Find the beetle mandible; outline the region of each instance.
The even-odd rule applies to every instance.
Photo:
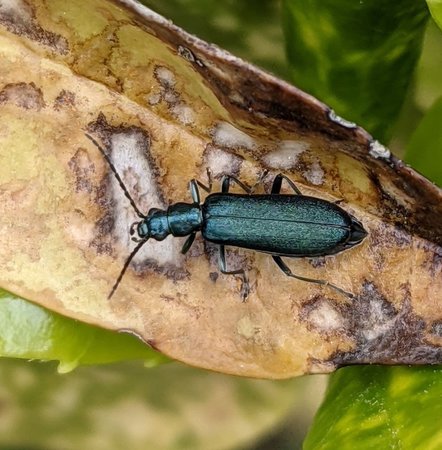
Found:
[[[102,154],[109,165],[128,200],[141,220],[131,225],[130,233],[138,237],[131,237],[137,244],[127,259],[108,297],[111,298],[116,290],[133,257],[150,238],[161,241],[169,235],[177,237],[188,236],[181,250],[184,255],[193,244],[197,232],[201,232],[204,239],[219,245],[219,271],[227,275],[238,275],[242,277],[242,291],[243,301],[248,297],[250,287],[245,269],[227,270],[225,251],[225,245],[240,247],[270,254],[277,265],[287,276],[300,280],[328,286],[351,298],[352,294],[327,281],[308,278],[294,274],[281,257],[315,257],[335,254],[359,244],[367,234],[361,223],[354,217],[336,204],[319,198],[303,195],[292,180],[282,174],[278,174],[274,179],[270,194],[252,194],[254,190],[233,176],[225,175],[221,181],[221,193],[211,193],[212,183],[209,172],[209,187],[194,179],[190,181],[189,186],[193,203],[174,203],[165,210],[151,208],[146,215],[141,212],[130,195],[115,167],[102,146],[90,135],[86,134]],[[229,193],[230,181],[236,182],[247,194]],[[280,194],[283,179],[293,188],[294,194]],[[202,204],[200,198],[199,187],[210,193]]]

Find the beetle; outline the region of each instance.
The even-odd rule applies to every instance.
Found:
[[[288,276],[304,281],[328,286],[351,298],[355,296],[325,280],[313,279],[294,274],[281,257],[315,257],[332,255],[351,248],[360,243],[366,237],[367,233],[361,223],[337,204],[315,197],[303,195],[292,180],[283,174],[275,175],[270,194],[254,194],[252,188],[231,175],[225,175],[221,182],[221,192],[212,193],[212,180],[209,172],[209,187],[194,178],[189,184],[192,203],[174,203],[165,210],[151,208],[146,215],[141,212],[130,195],[115,167],[102,146],[90,134],[85,135],[100,151],[109,165],[124,193],[140,219],[131,226],[130,233],[137,244],[127,259],[108,297],[111,298],[119,285],[132,259],[145,243],[150,239],[162,241],[169,235],[176,237],[188,236],[181,251],[185,255],[194,242],[197,232],[201,232],[203,239],[219,245],[219,271],[226,275],[238,275],[242,277],[242,292],[244,301],[249,293],[249,284],[245,269],[227,270],[225,246],[234,246],[253,250],[270,254],[278,267]],[[280,194],[283,179],[287,182],[295,194]],[[229,193],[232,180],[244,190],[245,194]],[[199,188],[203,189],[210,194],[201,202]]]

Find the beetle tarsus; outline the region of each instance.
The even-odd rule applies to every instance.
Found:
[[[354,294],[350,293],[327,281],[318,279],[313,279],[301,276],[294,274],[288,266],[284,262],[280,256],[272,255],[272,257],[275,262],[285,275],[302,281],[309,282],[329,287],[348,297],[352,299],[354,298]]]
[[[250,195],[253,191],[252,188],[235,177],[230,175],[224,175],[222,179],[222,193],[228,193],[230,189],[230,182],[233,181],[241,187],[246,193]]]
[[[303,195],[296,185],[291,179],[284,175],[280,173],[275,177],[275,178],[272,185],[271,194],[279,194],[281,190],[282,184],[283,179],[287,180],[286,181],[298,196],[299,195]]]
[[[247,275],[245,269],[240,269],[229,271],[228,272],[227,267],[225,253],[225,246],[220,244],[219,255],[219,271],[225,275],[237,275],[241,277],[242,286],[241,287],[241,291],[242,301],[245,302],[250,292],[250,287]]]
[[[192,233],[186,240],[184,243],[182,248],[181,251],[182,254],[186,254],[192,245],[196,237],[196,233]]]

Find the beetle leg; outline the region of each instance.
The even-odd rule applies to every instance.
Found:
[[[269,172],[268,168],[267,170],[266,168],[265,171],[264,169],[258,179],[252,187],[251,189],[252,191],[253,192],[257,186],[258,186],[264,182],[264,178],[265,179]]]
[[[212,190],[212,176],[211,171],[208,167],[206,170],[209,185],[207,186],[198,180],[193,180],[196,184],[207,192],[210,193]]]
[[[181,250],[181,252],[182,254],[186,254],[192,245],[195,239],[196,235],[196,233],[192,233],[186,240]]]
[[[222,179],[222,193],[227,193],[229,192],[230,184],[230,180],[232,180],[236,182],[246,193],[251,194],[253,189],[235,177],[230,175],[224,175]]]
[[[295,192],[296,194],[301,195],[302,195],[301,191],[300,191],[292,180],[286,176],[282,174],[278,174],[275,178],[272,185],[271,194],[279,194],[281,190],[282,182],[284,178],[290,186]]]
[[[194,201],[194,203],[200,204],[200,198],[198,186],[198,182],[194,179],[192,179],[189,184],[190,193],[193,201]]]
[[[189,184],[189,188],[190,190],[191,196],[194,202],[200,204],[200,198],[199,191],[198,187],[200,187],[206,191],[206,192],[210,193],[212,189],[212,177],[211,172],[209,168],[206,169],[206,170],[209,183],[209,186],[204,185],[203,183],[196,179],[192,179]]]
[[[249,281],[246,273],[244,269],[240,269],[231,271],[228,271],[227,268],[225,254],[225,246],[220,244],[219,257],[219,268],[220,272],[226,275],[241,275],[242,281],[242,285],[241,289],[243,300],[243,302],[246,301],[250,291]]]
[[[354,295],[348,292],[325,280],[321,280],[308,278],[293,274],[290,268],[285,264],[280,256],[271,255],[273,259],[278,266],[287,276],[295,278],[300,280],[317,284],[330,287],[334,289],[344,295],[350,298],[354,298]]]

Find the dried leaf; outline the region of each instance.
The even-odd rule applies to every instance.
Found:
[[[358,127],[335,116],[327,107],[299,90],[187,34],[134,1],[100,0],[70,2],[33,0],[0,6],[0,113],[2,118],[0,136],[0,287],[67,316],[107,328],[133,333],[169,356],[200,367],[247,376],[282,378],[309,372],[327,372],[344,363],[442,363],[442,317],[442,191],[402,163]],[[228,267],[248,269],[252,290],[247,302],[241,303],[240,280],[218,273],[218,248],[198,238],[186,257],[179,253],[184,240],[170,237],[163,242],[149,242],[138,254],[111,301],[107,297],[133,247],[128,230],[137,217],[100,152],[85,136],[86,131],[101,141],[142,211],[189,200],[188,181],[195,177],[207,184],[206,171],[209,167],[217,180],[229,173],[252,185],[268,170],[261,191],[268,190],[275,173],[282,172],[291,177],[305,194],[337,201],[361,221],[370,234],[360,246],[330,258],[288,260],[291,269],[305,277],[326,279],[357,296],[353,301],[330,289],[284,277],[268,255],[234,249],[228,251]]]

